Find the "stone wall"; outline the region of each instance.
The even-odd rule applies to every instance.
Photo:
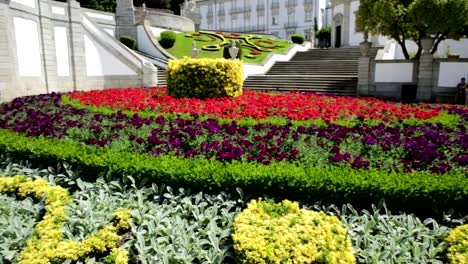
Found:
[[[145,10],[140,8],[136,8],[135,14],[137,22],[141,23],[145,20],[149,21],[152,27],[165,28],[169,30],[172,30],[184,32],[195,32],[195,26],[193,21],[187,18],[165,12],[154,10],[149,10],[151,9]]]
[[[402,100],[406,93],[405,89],[416,89],[414,101],[423,102],[434,102],[453,103],[456,91],[456,86],[462,77],[468,78],[468,59],[437,59],[427,53],[422,56],[420,60],[379,60],[365,56],[362,56],[359,61],[359,71],[358,94],[362,96],[373,96],[381,98],[396,100]]]
[[[113,87],[135,87],[152,86],[157,84],[156,68],[150,63],[143,60],[112,37],[115,27],[115,22],[112,14],[90,10],[80,8],[79,3],[73,0],[63,3],[50,0],[0,0],[0,101],[10,100],[16,97],[43,93],[98,89]]]

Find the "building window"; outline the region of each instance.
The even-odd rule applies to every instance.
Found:
[[[264,24],[265,19],[263,14],[258,14],[258,24]]]
[[[223,16],[219,17],[219,28],[220,30],[224,30],[225,28],[225,18],[226,17]]]
[[[305,10],[305,21],[312,21],[313,19],[313,14],[311,9],[309,10]]]
[[[278,15],[274,15],[273,17],[272,15],[272,25],[278,25],[279,23],[279,16]]]
[[[295,21],[295,13],[294,12],[290,12],[289,14],[288,12],[288,21],[293,22],[291,21]]]

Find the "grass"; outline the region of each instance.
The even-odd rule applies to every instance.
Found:
[[[193,38],[186,36],[194,33],[192,32],[189,33],[181,33],[177,34],[175,43],[173,47],[167,50],[169,53],[178,58],[182,58],[185,56],[191,57],[191,54]],[[207,35],[203,34],[201,40],[195,40],[199,52],[198,54],[198,58],[223,58],[223,49],[216,51],[207,51],[202,49],[203,46],[210,45],[216,45],[222,43],[221,38],[216,38],[215,40],[211,40],[205,37],[203,37]],[[247,47],[245,46],[246,42],[242,39],[239,39],[243,45],[244,62],[249,63],[259,64],[263,62],[270,52],[264,51],[261,51],[261,54],[253,58],[245,57],[252,52],[252,48]],[[280,54],[284,54],[289,48],[291,44],[284,40],[276,40],[272,39],[263,36],[259,39],[255,39],[254,41],[263,40],[268,41],[272,41],[273,45],[282,46],[274,49],[271,52]],[[227,42],[231,40],[231,38],[226,38]]]

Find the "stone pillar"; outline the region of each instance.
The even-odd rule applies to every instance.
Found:
[[[12,59],[10,53],[11,53],[10,40],[11,42],[9,26],[10,24],[8,13],[9,8],[8,3],[4,3],[0,0],[0,102],[12,98],[8,98],[8,91],[11,89],[13,80],[13,74],[14,74],[11,61]]]
[[[73,90],[83,90],[87,87],[84,85],[87,79],[86,64],[85,50],[84,41],[84,30],[81,24],[82,23],[83,15],[81,10],[80,5],[76,0],[68,0],[69,24],[69,31],[68,29],[70,47],[71,59],[71,73],[73,81]]]
[[[418,83],[416,99],[418,101],[422,101],[426,102],[430,101],[432,96],[433,82],[433,63],[434,59],[432,54],[430,52],[434,42],[434,39],[430,38],[427,38],[422,40],[423,51],[419,61],[418,78]]]
[[[117,0],[117,4],[115,17],[116,27],[116,38],[118,39],[122,36],[129,36],[137,40],[137,31],[135,15],[135,9],[133,5],[133,0]]]
[[[44,74],[45,86],[46,90],[35,90],[38,88],[31,88],[34,94],[54,92],[58,92],[57,63],[55,46],[54,37],[54,33],[53,24],[51,20],[52,16],[49,1],[45,0],[38,0],[39,8],[40,30],[39,32],[41,40],[42,56],[42,65],[44,70]]]
[[[370,94],[369,91],[369,85],[371,81],[370,78],[370,70],[371,58],[370,58],[368,53],[371,46],[371,42],[369,42],[365,41],[360,44],[361,53],[361,57],[359,58],[358,67],[358,80],[357,91],[358,95],[363,95],[365,96]]]
[[[157,70],[157,68],[151,63],[147,61],[143,63],[143,86],[146,87],[154,87],[158,85]]]
[[[344,10],[342,28],[342,36],[341,34],[342,42],[342,46],[345,47],[350,45],[349,42],[350,42],[349,38],[350,34],[350,1],[344,1]]]

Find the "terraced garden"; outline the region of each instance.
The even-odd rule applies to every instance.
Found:
[[[172,98],[161,88],[140,88],[39,95],[17,98],[0,106],[0,263],[84,263],[92,261],[99,263],[377,263],[465,263],[468,258],[466,221],[468,196],[468,155],[468,108],[446,105],[405,105],[369,99],[324,96],[296,93],[271,94],[247,91],[240,97],[201,100]]]
[[[290,48],[291,44],[284,40],[271,39],[265,36],[253,35],[248,35],[236,33],[210,32],[206,31],[200,31],[202,32],[184,33],[177,34],[174,46],[166,50],[177,58],[182,58],[185,56],[190,56],[192,48],[192,44],[195,40],[199,53],[198,58],[223,58],[223,48],[229,45],[232,40],[240,42],[242,46],[243,54],[243,61],[251,63],[260,63],[271,53],[276,53],[283,54]]]

